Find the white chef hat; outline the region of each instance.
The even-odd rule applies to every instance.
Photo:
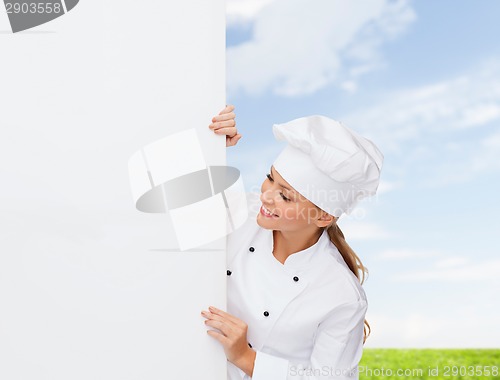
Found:
[[[375,194],[378,187],[383,160],[383,155],[374,143],[356,133],[339,122],[321,115],[314,115],[297,119],[281,124],[273,124],[273,132],[277,140],[283,140],[288,143],[273,164],[275,168],[284,179],[299,193],[321,209],[338,218],[343,212],[349,214],[360,199]]]

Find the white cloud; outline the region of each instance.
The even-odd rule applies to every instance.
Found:
[[[368,2],[357,0],[346,1],[340,0],[316,0],[313,7],[308,0],[277,0],[275,1],[262,1],[252,5],[244,1],[232,2],[228,6],[232,19],[238,14],[248,19],[254,17],[253,38],[249,41],[227,49],[227,68],[228,88],[230,92],[242,90],[255,95],[267,90],[283,96],[293,96],[313,93],[329,84],[340,82],[340,86],[348,91],[355,91],[357,77],[380,66],[382,60],[378,52],[381,44],[398,35],[416,18],[408,0],[375,0]]]
[[[372,139],[379,146],[386,156],[397,162],[401,180],[406,182],[405,174],[419,179],[419,186],[433,187],[468,181],[479,175],[499,170],[498,148],[500,144],[500,131],[498,124],[500,117],[500,59],[492,60],[470,70],[468,74],[419,87],[406,89],[383,94],[373,106],[367,107],[340,118],[349,127]],[[476,132],[478,137],[473,137]]]
[[[500,104],[488,103],[480,104],[471,107],[464,112],[463,117],[464,117],[461,125],[465,127],[474,126],[479,126],[491,121],[498,119],[500,116]]]
[[[226,4],[226,8],[227,22],[229,26],[237,26],[241,24],[246,24],[252,22],[260,11],[267,5],[273,2],[275,0],[228,0]]]
[[[500,131],[498,132],[493,134],[482,140],[481,143],[482,143],[484,147],[489,148],[496,148],[496,149],[500,148]]]
[[[449,308],[447,314],[428,313],[410,309],[400,317],[393,314],[399,314],[400,309],[391,314],[385,313],[373,313],[369,310],[366,317],[373,331],[366,343],[366,348],[476,348],[497,347],[500,338],[499,329],[495,328],[498,316],[487,312],[482,305],[478,304],[465,310],[459,306]]]
[[[438,318],[414,312],[402,317],[373,313],[367,313],[366,317],[372,328],[372,332],[367,341],[367,347],[369,341],[369,347],[415,347],[425,342],[440,332],[449,322],[446,318]]]
[[[382,143],[387,151],[402,153],[401,143],[409,141],[414,142],[418,139],[428,138],[432,136],[441,136],[450,132],[460,132],[468,129],[481,127],[486,124],[500,119],[500,60],[488,62],[480,67],[473,68],[469,74],[446,80],[414,88],[405,89],[379,95],[381,100],[370,107],[355,111],[351,114],[345,116],[341,119],[351,128],[362,131],[368,136],[373,136],[377,142]],[[417,148],[421,144],[414,144]]]
[[[382,226],[373,223],[345,220],[350,217],[344,214],[339,220],[339,226],[346,237],[347,241],[354,240],[365,240],[382,239],[386,239],[392,236],[392,234],[385,230]]]
[[[351,80],[347,81],[345,81],[340,84],[340,87],[349,93],[354,93],[357,91],[358,87],[357,83],[355,81]]]
[[[395,282],[425,282],[429,281],[452,282],[485,281],[499,281],[498,276],[500,272],[500,259],[491,259],[470,263],[465,259],[460,263],[455,262],[454,265],[444,265],[439,261],[434,267],[427,270],[404,273],[399,273],[391,277]]]
[[[399,181],[392,181],[380,180],[377,192],[378,195],[384,194],[386,193],[402,187],[404,185]]]
[[[442,186],[469,181],[482,174],[491,175],[500,170],[499,150],[498,137],[499,133],[496,132],[483,139],[470,139],[460,144],[460,149],[454,149],[441,152],[441,159],[430,166],[431,170],[427,179],[422,181],[422,185],[430,187]]]
[[[440,268],[447,268],[451,267],[462,266],[468,263],[469,259],[465,257],[449,257],[442,260],[440,260],[435,263],[435,267]]]
[[[442,253],[437,251],[428,249],[420,251],[421,250],[405,249],[389,249],[382,252],[376,256],[376,259],[382,261],[404,260],[411,259],[422,259],[432,257],[437,257],[442,255]]]

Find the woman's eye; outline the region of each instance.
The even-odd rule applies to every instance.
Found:
[[[283,193],[280,193],[281,196],[283,200],[286,200],[284,201],[288,202],[291,200],[287,198],[286,198]],[[273,182],[273,180],[271,176],[269,175],[271,174],[266,174],[267,178],[272,182]]]
[[[291,200],[287,198],[286,198],[283,193],[280,193],[281,197],[286,201],[287,201],[287,202]]]

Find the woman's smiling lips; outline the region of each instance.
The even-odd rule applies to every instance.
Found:
[[[268,218],[277,218],[278,216],[274,214],[271,213],[268,209],[263,206],[261,206],[260,213],[264,216]]]

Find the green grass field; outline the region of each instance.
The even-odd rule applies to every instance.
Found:
[[[364,349],[362,358],[359,364],[360,379],[447,379],[500,379],[500,349]]]

